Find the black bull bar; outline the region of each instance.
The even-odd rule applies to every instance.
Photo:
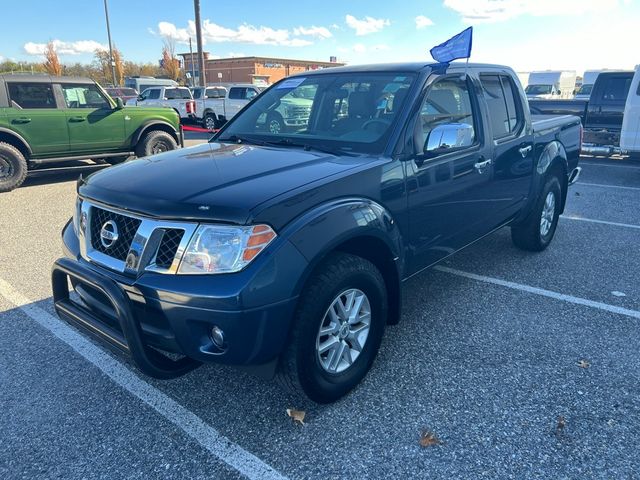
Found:
[[[187,373],[200,365],[201,363],[187,357],[174,360],[143,343],[141,326],[134,316],[129,298],[123,290],[115,282],[80,263],[68,258],[60,258],[54,262],[52,269],[52,282],[54,305],[58,315],[70,323],[86,331],[106,343],[130,355],[137,367],[145,374],[155,378],[164,379],[176,378]],[[70,299],[68,278],[89,286],[102,293],[109,301],[117,318],[121,331],[113,328],[103,322],[90,309]]]

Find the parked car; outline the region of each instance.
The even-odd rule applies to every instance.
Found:
[[[182,142],[178,118],[173,111],[162,109],[124,109],[121,99],[112,100],[97,83],[87,78],[75,77],[53,77],[46,75],[8,75],[0,75],[0,192],[6,192],[21,185],[30,169],[41,164],[78,159],[102,159],[112,164],[119,163],[134,154],[139,157],[174,149]]]
[[[209,143],[153,157],[152,161],[133,161],[90,176],[79,185],[75,217],[63,230],[65,257],[54,262],[52,283],[56,310],[61,317],[128,353],[143,373],[160,378],[178,377],[205,362],[250,366],[265,375],[275,375],[284,386],[317,402],[331,402],[346,394],[362,380],[374,361],[386,326],[400,321],[402,282],[502,226],[509,226],[516,247],[537,252],[549,247],[567,199],[567,188],[579,175],[580,119],[572,116],[531,118],[523,89],[509,67],[469,64],[427,64],[423,63],[340,67],[300,74],[281,81],[265,91],[220,130]],[[259,119],[276,111],[285,96],[306,96],[314,90],[310,120],[304,130],[273,133]],[[68,295],[70,277],[78,298]],[[181,355],[169,359],[158,350]]]
[[[528,77],[528,83],[525,89],[528,99],[572,98],[575,90],[576,82],[576,71],[539,71],[537,72],[531,72]]]
[[[137,97],[138,93],[135,89],[131,88],[123,87],[105,87],[105,92],[113,99],[120,98],[125,104],[129,100]]]
[[[126,105],[130,106],[147,107],[166,107],[174,109],[183,121],[188,121],[196,119],[196,104],[188,87],[177,87],[159,86],[157,87],[150,87],[145,90],[137,97],[128,101]]]
[[[635,154],[640,153],[640,144],[639,125],[633,121],[633,114],[628,116],[627,112],[632,111],[640,105],[640,98],[636,90],[631,89],[632,84],[637,85],[640,79],[640,73],[631,71],[607,71],[599,74],[596,80],[589,100],[528,100],[532,113],[558,115],[567,114],[576,115],[580,117],[584,126],[584,142],[581,150],[586,153],[608,155],[614,153],[622,153],[629,152]],[[625,145],[621,147],[621,136],[623,129],[623,122],[625,127],[624,135]],[[628,117],[627,123],[622,120]]]

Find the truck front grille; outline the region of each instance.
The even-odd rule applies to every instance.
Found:
[[[166,229],[156,255],[155,265],[159,268],[163,268],[167,269],[170,268],[176,255],[178,249],[185,232],[181,229]]]
[[[126,260],[127,255],[134,237],[141,223],[140,219],[134,218],[119,214],[93,206],[91,214],[91,242],[92,246],[95,250],[122,261]],[[116,225],[118,235],[117,240],[106,247],[101,238],[101,230],[110,220]]]

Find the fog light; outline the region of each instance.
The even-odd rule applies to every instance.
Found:
[[[214,326],[211,330],[210,335],[211,339],[216,347],[221,348],[223,348],[225,344],[225,339],[223,330],[217,326]]]

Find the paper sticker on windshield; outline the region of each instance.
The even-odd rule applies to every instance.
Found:
[[[288,79],[277,85],[276,89],[292,89],[297,87],[305,81],[307,79],[304,77],[302,78],[294,78]]]

